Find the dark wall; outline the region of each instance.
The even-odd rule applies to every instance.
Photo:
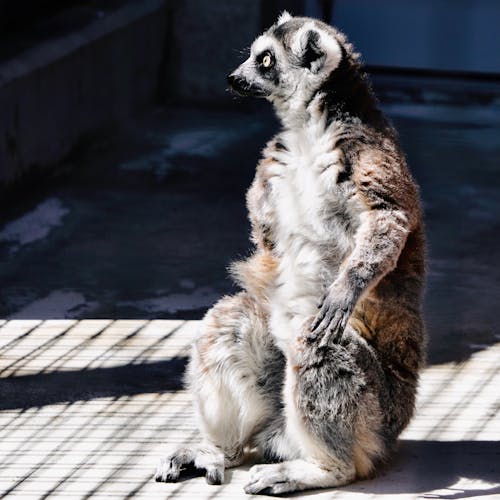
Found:
[[[4,31],[17,29],[24,26],[28,23],[32,23],[41,18],[51,14],[66,5],[73,3],[79,3],[71,0],[66,1],[62,0],[45,0],[41,1],[33,0],[0,0],[0,28]]]
[[[169,63],[166,68],[166,82],[169,98],[194,102],[221,101],[231,102],[225,91],[226,85],[225,76],[245,58],[245,49],[249,47],[255,37],[272,24],[277,18],[280,12],[286,9],[296,15],[304,13],[304,0],[223,0],[207,2],[206,0],[178,0],[171,3],[172,14],[170,18],[172,22],[170,41],[167,46],[169,51],[168,58]]]
[[[0,0],[0,21],[6,28],[1,33],[0,52],[0,186],[9,184],[38,167],[38,171],[50,168],[62,160],[85,138],[104,127],[111,126],[160,102],[185,102],[197,104],[231,105],[234,101],[226,91],[226,75],[244,59],[244,53],[256,36],[275,21],[281,10],[288,9],[295,15],[304,13],[303,0],[140,0],[44,0],[22,0],[17,2]]]

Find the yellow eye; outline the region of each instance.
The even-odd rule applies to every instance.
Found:
[[[271,66],[272,60],[271,56],[268,54],[267,54],[263,57],[262,61],[262,65],[267,68]]]

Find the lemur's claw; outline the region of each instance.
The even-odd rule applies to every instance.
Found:
[[[334,343],[338,343],[342,340],[342,336],[350,316],[350,309],[344,305],[340,305],[338,302],[330,300],[327,297],[317,315],[312,322],[311,329],[306,338],[309,343],[317,343],[318,347],[322,347]]]

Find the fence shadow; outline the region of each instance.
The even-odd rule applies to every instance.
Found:
[[[0,387],[0,410],[23,409],[61,403],[70,403],[76,401],[85,401],[97,398],[131,396],[138,394],[158,393],[178,390],[182,388],[182,379],[185,366],[188,358],[183,356],[176,356],[163,361],[134,364],[128,364],[116,367],[97,368],[71,371],[61,371],[9,377],[2,379]]]

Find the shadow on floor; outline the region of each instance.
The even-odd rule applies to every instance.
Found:
[[[458,499],[485,496],[500,497],[500,487],[498,483],[500,476],[500,444],[494,441],[462,441],[452,442],[403,440],[400,444],[400,448],[393,460],[378,477],[333,490],[378,496],[401,494],[419,495],[423,498]],[[313,496],[316,492],[308,492],[297,496]]]
[[[0,390],[0,410],[22,409],[60,403],[70,403],[76,401],[84,401],[102,397],[129,396],[139,394],[176,391],[182,388],[182,381],[184,369],[187,362],[187,357],[179,356],[162,361],[136,364],[130,364],[114,367],[67,371],[60,371],[19,376],[12,376],[2,379]]]

